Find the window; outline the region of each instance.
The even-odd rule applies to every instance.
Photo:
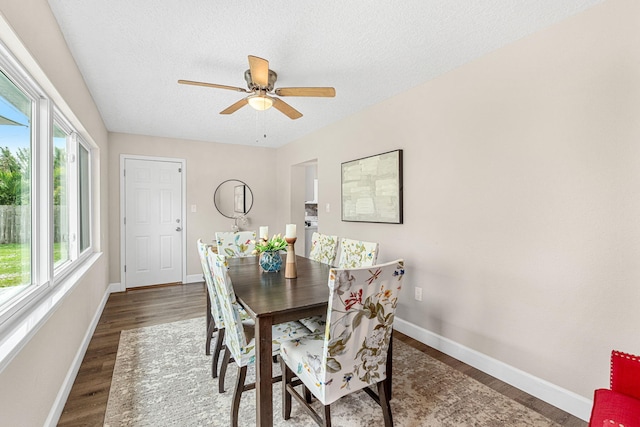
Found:
[[[69,123],[65,121],[61,114],[56,109],[53,124],[53,214],[54,226],[53,243],[54,275],[64,272],[70,262],[72,263],[86,250],[90,247],[90,160],[90,150],[84,146],[82,140]]]
[[[23,70],[1,44],[0,47],[0,325],[10,317],[20,312],[40,295],[52,288],[70,272],[76,268],[91,248],[91,203],[90,182],[91,150],[73,126]]]
[[[70,235],[69,228],[68,179],[67,154],[70,135],[62,129],[60,124],[54,121],[53,134],[53,214],[54,221],[53,234],[53,241],[54,267],[57,268],[69,260],[69,239]]]
[[[89,150],[82,145],[78,145],[78,168],[79,186],[78,190],[79,204],[79,244],[81,253],[88,249],[91,244],[90,221],[90,209],[91,205],[90,194],[90,185]]]
[[[32,234],[31,223],[32,211],[31,188],[32,116],[34,108],[34,101],[8,78],[4,71],[0,71],[0,304],[14,297],[32,284]]]

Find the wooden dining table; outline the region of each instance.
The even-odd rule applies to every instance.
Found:
[[[256,425],[262,427],[273,425],[272,366],[272,326],[277,324],[327,312],[329,294],[328,279],[331,266],[302,257],[296,256],[297,278],[291,279],[285,278],[284,264],[280,272],[262,272],[258,264],[258,257],[250,257],[228,258],[230,277],[238,300],[255,321],[256,389]],[[387,362],[387,377],[391,380],[391,345],[390,345]],[[391,388],[388,392],[390,397]]]

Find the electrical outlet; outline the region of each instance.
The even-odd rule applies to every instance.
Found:
[[[415,287],[414,294],[414,296],[415,300],[420,301],[422,301],[422,288],[420,287]]]

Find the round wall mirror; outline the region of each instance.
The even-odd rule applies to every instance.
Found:
[[[214,193],[214,204],[217,210],[224,216],[231,219],[246,215],[251,210],[253,203],[253,195],[249,186],[242,181],[235,179],[230,179],[221,183],[216,189]]]

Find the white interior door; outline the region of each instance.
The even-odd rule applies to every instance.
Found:
[[[180,162],[136,159],[124,159],[124,178],[125,204],[123,224],[125,228],[125,282],[127,288],[178,282],[182,281],[183,240],[182,235],[183,226],[182,211],[182,171]]]

